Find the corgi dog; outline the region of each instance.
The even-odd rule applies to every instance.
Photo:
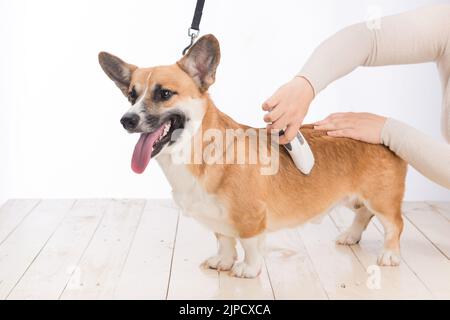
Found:
[[[311,147],[315,160],[315,166],[309,175],[303,175],[294,164],[287,151],[272,140],[274,134],[237,123],[215,106],[208,93],[208,89],[215,81],[215,75],[220,59],[219,41],[211,34],[200,38],[183,58],[173,65],[139,68],[105,52],[99,53],[99,61],[103,70],[129,100],[131,107],[121,119],[121,124],[130,133],[140,133],[132,158],[132,169],[137,173],[143,173],[152,157],[159,163],[173,190],[173,198],[185,214],[192,217],[212,231],[218,239],[218,252],[203,263],[204,267],[230,272],[233,277],[254,278],[260,273],[263,259],[262,247],[266,233],[303,224],[327,212],[337,205],[346,205],[356,213],[351,227],[336,239],[338,244],[351,245],[358,243],[363,232],[374,215],[378,217],[384,228],[384,246],[377,262],[382,266],[397,266],[400,262],[400,249],[399,240],[403,225],[401,210],[406,174],[406,163],[384,146],[370,144],[344,138],[331,138],[324,132],[315,130],[310,126],[301,127],[301,132]],[[251,159],[245,154],[239,163],[209,160],[239,158],[239,148],[234,144],[244,135],[243,146],[256,151],[257,156],[263,153],[278,160],[278,165],[272,174],[263,173],[265,164]],[[211,142],[222,135],[226,136],[229,131],[239,132],[221,144],[220,148],[211,148]],[[237,261],[236,241],[242,245],[245,255],[242,261]],[[200,160],[195,158],[195,146],[204,147]],[[188,154],[183,162],[176,155],[181,153]],[[250,130],[254,134],[244,134]]]

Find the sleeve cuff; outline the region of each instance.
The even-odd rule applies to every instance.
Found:
[[[310,84],[313,91],[313,97],[315,98],[318,92],[317,92],[316,88],[317,88],[316,84],[313,81],[312,82],[310,77],[300,73],[301,74],[298,74],[294,77],[299,77],[304,79]]]

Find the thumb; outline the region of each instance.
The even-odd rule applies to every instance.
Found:
[[[300,124],[290,124],[285,131],[284,135],[281,136],[279,140],[279,143],[284,145],[285,144],[290,143],[296,136],[300,127]]]

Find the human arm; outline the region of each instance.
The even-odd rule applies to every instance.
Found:
[[[280,143],[287,143],[294,138],[305,116],[314,97],[328,85],[337,79],[344,76],[360,66],[378,66],[392,64],[416,63],[437,60],[444,55],[448,54],[450,22],[450,5],[444,5],[421,8],[417,10],[397,15],[382,18],[379,22],[380,28],[368,28],[377,24],[360,23],[349,27],[342,30],[323,42],[314,52],[297,76],[279,89],[263,104],[263,110],[269,112],[263,119],[269,123],[268,129],[283,129],[288,128],[285,135],[280,138]]]

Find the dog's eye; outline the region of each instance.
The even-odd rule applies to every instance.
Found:
[[[173,92],[169,90],[165,89],[161,89],[159,93],[160,93],[160,96],[163,101],[167,101],[168,100],[173,96]]]
[[[129,101],[133,104],[135,103],[138,97],[138,95],[135,89],[136,88],[131,88],[133,89],[129,92],[128,97]]]

